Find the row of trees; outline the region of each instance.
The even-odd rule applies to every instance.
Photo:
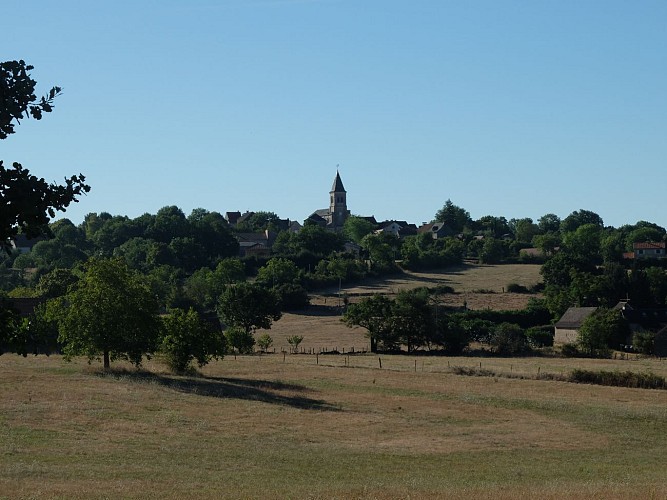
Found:
[[[66,358],[86,355],[89,359],[102,358],[105,370],[113,360],[125,359],[139,366],[144,356],[158,352],[163,354],[173,371],[184,372],[195,360],[201,367],[212,359],[223,356],[228,345],[238,348],[249,343],[254,344],[253,335],[257,329],[268,329],[281,315],[277,293],[258,284],[240,283],[226,288],[220,296],[217,309],[221,321],[228,326],[224,337],[218,321],[207,322],[193,309],[171,309],[160,315],[160,307],[148,281],[142,274],[129,268],[122,258],[92,258],[75,272],[75,278],[63,294],[49,299],[39,307],[31,320],[21,319],[7,307],[2,309],[2,325],[8,325],[0,333],[0,346],[25,354],[34,349],[60,349]]]
[[[394,300],[384,295],[376,294],[349,306],[343,316],[343,321],[349,326],[359,326],[366,329],[373,351],[400,351],[404,346],[408,352],[424,350],[452,355],[461,354],[473,341],[488,345],[496,353],[506,355],[523,354],[534,348],[553,344],[553,333],[541,327],[549,322],[550,315],[541,301],[533,301],[525,311],[463,311],[439,306],[437,292],[424,288],[400,291]]]

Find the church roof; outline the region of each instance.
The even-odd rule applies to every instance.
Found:
[[[331,192],[346,192],[339,174],[337,170],[337,172],[336,177],[332,186]]]

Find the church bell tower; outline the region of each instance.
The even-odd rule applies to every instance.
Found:
[[[342,227],[349,214],[346,202],[346,192],[339,174],[338,169],[330,193],[330,206],[329,210],[330,216],[330,223],[334,228]]]

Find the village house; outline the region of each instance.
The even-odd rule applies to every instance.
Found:
[[[406,221],[387,220],[379,223],[379,228],[374,232],[377,234],[390,234],[398,238],[417,234],[417,229],[416,225],[407,223]]]
[[[554,344],[561,344],[576,343],[578,340],[579,330],[586,319],[597,310],[597,307],[570,307],[554,326],[555,330],[554,335]]]
[[[633,251],[624,253],[623,256],[626,259],[662,259],[667,256],[665,242],[638,242],[633,244]]]
[[[435,222],[433,223],[424,224],[417,229],[417,234],[427,233],[431,235],[433,239],[445,238],[443,237],[453,236],[454,232],[443,222]]]

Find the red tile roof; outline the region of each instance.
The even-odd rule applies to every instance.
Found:
[[[637,243],[633,243],[633,249],[637,250],[638,249],[665,249],[665,242],[641,242]]]

